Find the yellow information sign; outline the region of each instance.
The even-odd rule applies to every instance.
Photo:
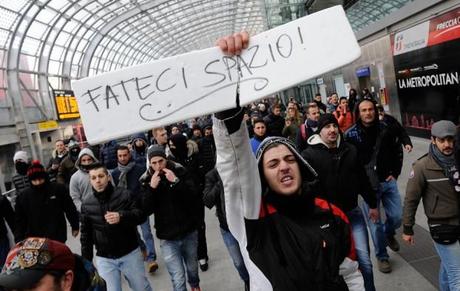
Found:
[[[48,130],[57,129],[58,127],[58,125],[57,121],[53,120],[49,120],[47,121],[46,121],[38,123],[38,129],[41,130]]]
[[[55,102],[59,120],[71,119],[75,119],[80,117],[78,106],[76,99],[72,90],[54,90]]]

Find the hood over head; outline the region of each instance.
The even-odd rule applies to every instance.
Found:
[[[256,153],[256,157],[259,169],[259,173],[262,186],[262,193],[267,193],[267,183],[264,177],[263,170],[262,162],[265,151],[277,145],[285,145],[294,155],[298,163],[302,178],[302,183],[305,190],[305,184],[312,184],[312,188],[317,181],[318,174],[308,162],[300,155],[295,146],[293,142],[286,138],[277,136],[275,137],[269,137],[265,138],[259,146]]]
[[[80,162],[83,155],[88,155],[92,157],[95,163],[100,161],[94,156],[94,154],[91,149],[87,148],[83,148],[80,152],[78,156],[78,158],[75,163],[75,167],[80,170],[84,170],[81,167]]]
[[[134,145],[134,142],[139,139],[143,140],[145,143],[146,144],[147,144],[147,140],[144,133],[142,132],[135,134],[131,136],[131,140],[130,143]]]

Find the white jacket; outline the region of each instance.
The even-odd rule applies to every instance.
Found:
[[[228,225],[231,232],[239,243],[241,252],[250,276],[250,282],[251,290],[256,291],[268,291],[273,290],[270,282],[256,265],[252,262],[246,249],[247,242],[244,218],[249,219],[259,219],[259,214],[262,200],[261,195],[261,185],[257,162],[250,147],[249,137],[245,122],[242,122],[239,129],[230,135],[223,120],[213,118],[213,132],[215,140],[217,156],[216,167],[222,180],[224,186],[226,215]],[[356,291],[364,290],[364,284],[362,276],[358,269],[358,263],[346,257],[344,261],[341,265],[339,272],[344,278],[349,290]]]

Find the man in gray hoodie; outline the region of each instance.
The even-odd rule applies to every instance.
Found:
[[[91,150],[89,148],[85,148],[80,151],[78,158],[75,163],[75,166],[78,170],[71,177],[69,185],[69,192],[76,207],[79,213],[81,211],[81,206],[83,201],[88,195],[92,195],[93,192],[88,172],[88,167],[92,164],[98,161]]]

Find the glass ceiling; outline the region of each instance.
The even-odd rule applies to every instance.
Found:
[[[379,20],[404,6],[409,2],[416,1],[414,0],[360,0],[351,2],[353,3],[350,7],[345,6],[346,12],[351,25],[354,31],[358,31],[367,26],[373,22]]]
[[[251,35],[305,15],[312,0],[128,0],[0,0],[0,83],[0,113],[2,108],[16,107],[16,112],[10,112],[12,118],[0,118],[0,125],[10,122],[12,125],[18,107],[26,107],[29,122],[51,119],[55,119],[56,115],[52,93],[52,89],[70,89],[70,80],[93,75],[161,58],[211,46],[219,36],[225,35],[246,29]],[[361,0],[349,7],[347,12],[354,28],[358,30],[368,23],[399,8],[411,0]]]

